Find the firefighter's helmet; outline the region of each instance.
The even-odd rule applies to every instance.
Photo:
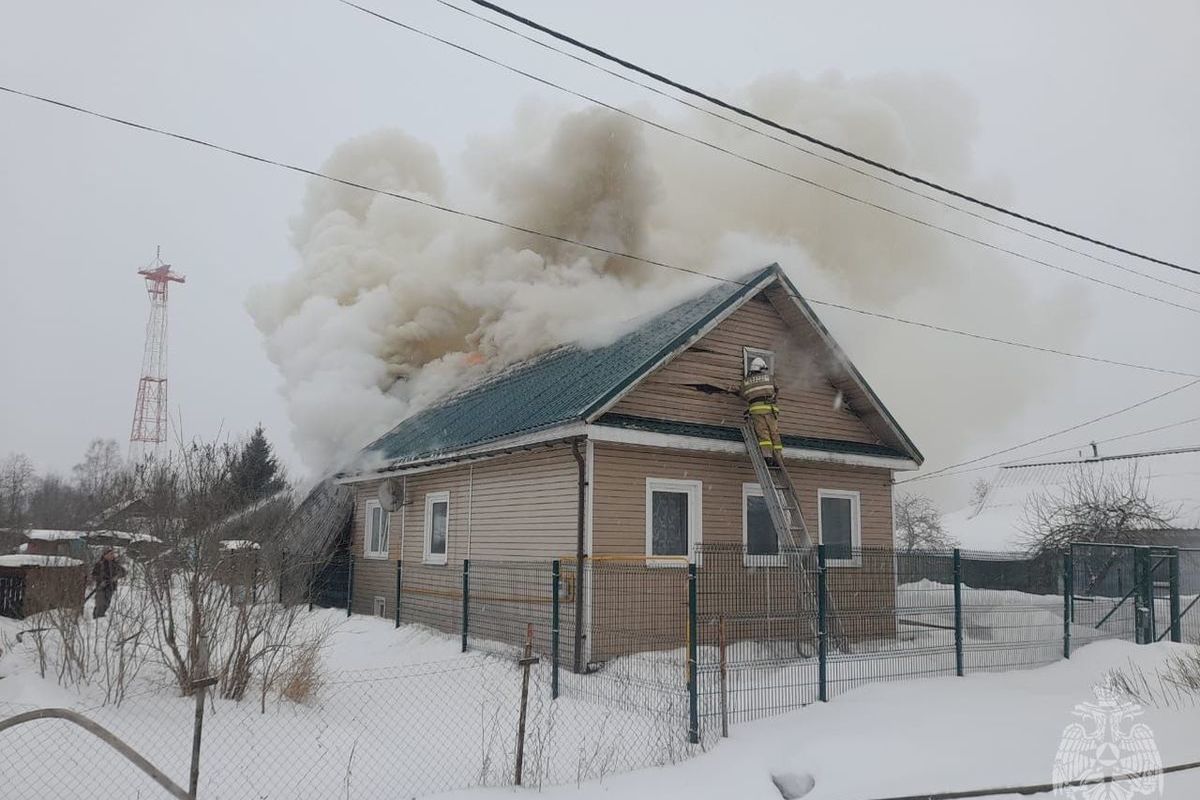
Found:
[[[749,366],[749,372],[754,373],[763,372],[767,371],[767,362],[761,357],[756,356],[751,359]]]

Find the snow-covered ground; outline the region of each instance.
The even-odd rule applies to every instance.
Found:
[[[682,797],[692,800],[781,800],[772,776],[812,776],[815,786],[804,800],[861,800],[919,793],[1051,782],[1054,761],[1065,727],[1076,720],[1072,713],[1077,704],[1095,701],[1091,688],[1111,670],[1126,668],[1132,662],[1151,672],[1184,646],[1167,644],[1145,646],[1109,641],[1087,645],[1070,660],[1033,670],[926,679],[869,686],[788,714],[735,726],[728,740],[685,763],[605,778],[580,785],[543,789],[542,796],[554,800],[596,800],[603,797],[636,800]],[[1193,707],[1181,709],[1147,708],[1139,721],[1149,724],[1165,764],[1173,764],[1200,759],[1200,713]],[[1164,796],[1170,800],[1190,800],[1200,795],[1200,772],[1166,776]],[[512,796],[508,790],[479,789],[447,795],[462,800]]]
[[[730,657],[745,667],[730,672],[732,738],[717,739],[719,698],[714,651],[701,651],[704,747],[687,746],[682,650],[619,659],[596,676],[563,675],[563,696],[551,705],[547,664],[532,669],[525,783],[561,797],[779,797],[770,775],[811,774],[817,783],[811,799],[879,797],[917,791],[1047,781],[1059,738],[1076,704],[1091,699],[1090,687],[1107,671],[1131,660],[1153,669],[1180,646],[1103,641],[1077,625],[1073,660],[1022,672],[988,673],[1011,665],[1056,660],[1061,655],[1062,601],[1057,597],[969,589],[964,595],[968,677],[955,678],[953,637],[943,628],[913,628],[886,642],[860,643],[851,653],[834,653],[829,666],[833,699],[768,719],[740,722],[816,700],[817,663],[764,643],[737,643]],[[311,700],[299,705],[271,697],[262,715],[255,696],[242,702],[212,701],[206,718],[200,785],[202,798],[294,798],[422,796],[511,781],[521,673],[512,658],[459,653],[458,637],[337,611],[315,611],[305,624],[334,628],[325,656],[324,681]],[[47,705],[78,709],[127,740],[179,783],[186,784],[195,703],[171,691],[161,670],[145,669],[123,705],[104,704],[101,687],[66,688],[39,676],[28,634],[19,645],[14,634],[32,623],[0,619],[0,718]],[[159,797],[160,790],[87,734],[60,721],[38,721],[0,733],[0,767],[5,797]],[[1200,713],[1153,709],[1146,712],[1167,762],[1200,758],[1187,744],[1200,740]],[[952,625],[951,587],[923,582],[900,587],[898,615],[933,625]],[[1173,776],[1167,783],[1169,793],[1192,779]]]

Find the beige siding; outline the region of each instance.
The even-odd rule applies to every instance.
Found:
[[[757,482],[751,463],[746,456],[674,451],[596,442],[595,450],[593,554],[641,554],[645,553],[646,481],[647,477],[702,481],[702,539],[707,544],[742,544],[742,484]],[[787,466],[800,494],[801,510],[815,537],[819,489],[847,490],[860,492],[862,539],[864,547],[891,547],[892,539],[891,472],[885,469],[797,461]]]
[[[577,530],[578,469],[569,445],[554,446],[409,476],[405,483],[406,506],[390,515],[389,558],[385,561],[364,557],[365,504],[377,496],[378,482],[357,484],[352,546],[355,558],[354,612],[372,614],[374,597],[384,596],[387,616],[395,615],[396,559],[403,559],[401,611],[404,622],[418,622],[455,633],[460,627],[462,561],[469,557],[475,565],[472,619],[478,633],[511,640],[523,629],[515,620],[545,616],[548,606],[548,561],[575,551]],[[437,492],[450,493],[446,564],[426,563],[424,548],[425,496]],[[545,569],[509,570],[489,569],[490,562],[543,562]]]
[[[702,542],[711,545],[742,546],[742,485],[755,482],[754,470],[745,456],[672,451],[597,442],[594,451],[594,510],[592,551],[595,556],[592,599],[592,660],[604,660],[636,651],[677,649],[686,643],[686,582],[681,568],[644,569],[647,478],[701,481]],[[810,639],[814,632],[812,584],[798,585],[796,575],[778,567],[744,568],[739,554],[712,557],[701,566],[701,614],[719,611],[730,615],[729,639]],[[883,469],[797,462],[789,466],[810,531],[817,538],[818,489],[856,490],[860,496],[862,543],[867,549],[892,547],[891,472]],[[831,570],[829,582],[836,637],[858,639],[891,635],[894,579],[888,558],[867,557],[867,570],[844,566]],[[715,622],[701,619],[701,642],[714,644]],[[862,620],[854,613],[869,609],[878,615]],[[629,558],[606,562],[604,556]]]
[[[834,409],[836,389],[820,372],[818,361],[764,298],[758,297],[744,305],[693,346],[647,378],[611,409],[613,413],[727,426],[741,425],[746,404],[735,395],[710,392],[696,386],[734,389],[743,376],[743,346],[775,351],[777,380],[779,384],[780,426],[784,434],[878,444],[878,439],[857,415],[846,409]]]

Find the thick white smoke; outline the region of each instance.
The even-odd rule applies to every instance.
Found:
[[[702,279],[467,220],[328,182],[313,181],[292,230],[301,267],[283,283],[255,290],[247,304],[284,379],[297,449],[314,471],[337,464],[411,412],[489,371],[567,341],[600,343],[621,332],[632,318],[664,307],[708,284]],[[1025,289],[998,260],[942,235],[653,130],[614,112],[525,108],[507,136],[473,143],[462,162],[468,190],[448,198],[446,175],[435,150],[400,131],[380,131],[338,147],[323,169],[337,176],[490,214],[514,224],[721,275],[736,275],[779,260],[805,294],[977,328],[1019,322],[1031,339],[1048,332],[1033,324]],[[974,106],[954,84],[937,78],[893,76],[855,82],[832,74],[813,81],[783,74],[759,80],[740,93],[754,109],[874,157],[997,198],[1005,193],[972,172]],[[972,346],[950,341],[901,361],[871,360],[871,334],[846,343],[879,390],[928,386],[903,421],[928,452],[946,453],[962,435],[947,428],[947,417],[964,418],[950,382],[979,369]],[[969,232],[971,220],[696,113],[669,121],[705,138],[806,177]],[[1030,381],[1029,369],[989,356],[987,379]],[[982,418],[1015,411],[976,405],[970,412]],[[966,290],[987,302],[954,302]],[[813,373],[797,355],[796,374]],[[892,397],[893,412],[909,411]]]

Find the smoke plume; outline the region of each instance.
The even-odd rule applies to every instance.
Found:
[[[971,245],[657,131],[611,111],[522,107],[507,135],[475,140],[450,173],[433,148],[398,130],[377,131],[337,147],[322,170],[343,178],[494,216],[511,224],[720,275],[738,275],[778,260],[805,295],[976,329],[1006,331],[1020,324],[1028,338],[1071,338],[1070,313],[1039,323],[1029,311],[1034,300],[1009,266]],[[522,358],[566,342],[603,343],[627,329],[631,321],[711,285],[702,279],[450,215],[315,179],[292,226],[300,267],[282,283],[254,290],[247,303],[282,376],[297,448],[314,472],[339,464],[398,421],[456,388]],[[852,81],[832,73],[815,80],[779,74],[756,81],[737,94],[752,109],[886,162],[1001,200],[1005,188],[974,173],[972,154],[976,126],[973,102],[953,82],[929,76],[889,76]],[[881,348],[893,329],[851,319],[838,328],[846,348],[927,454],[952,457],[963,437],[953,420],[1009,418],[1017,409],[983,393],[963,394],[974,380],[1034,383],[1028,364],[989,352],[985,370],[977,346],[943,337],[918,353]],[[710,141],[810,179],[970,234],[973,220],[698,113],[664,120]],[[795,380],[818,379],[820,367],[786,351],[777,356]],[[1052,300],[1076,310],[1081,298]],[[449,184],[466,186],[451,197]]]

